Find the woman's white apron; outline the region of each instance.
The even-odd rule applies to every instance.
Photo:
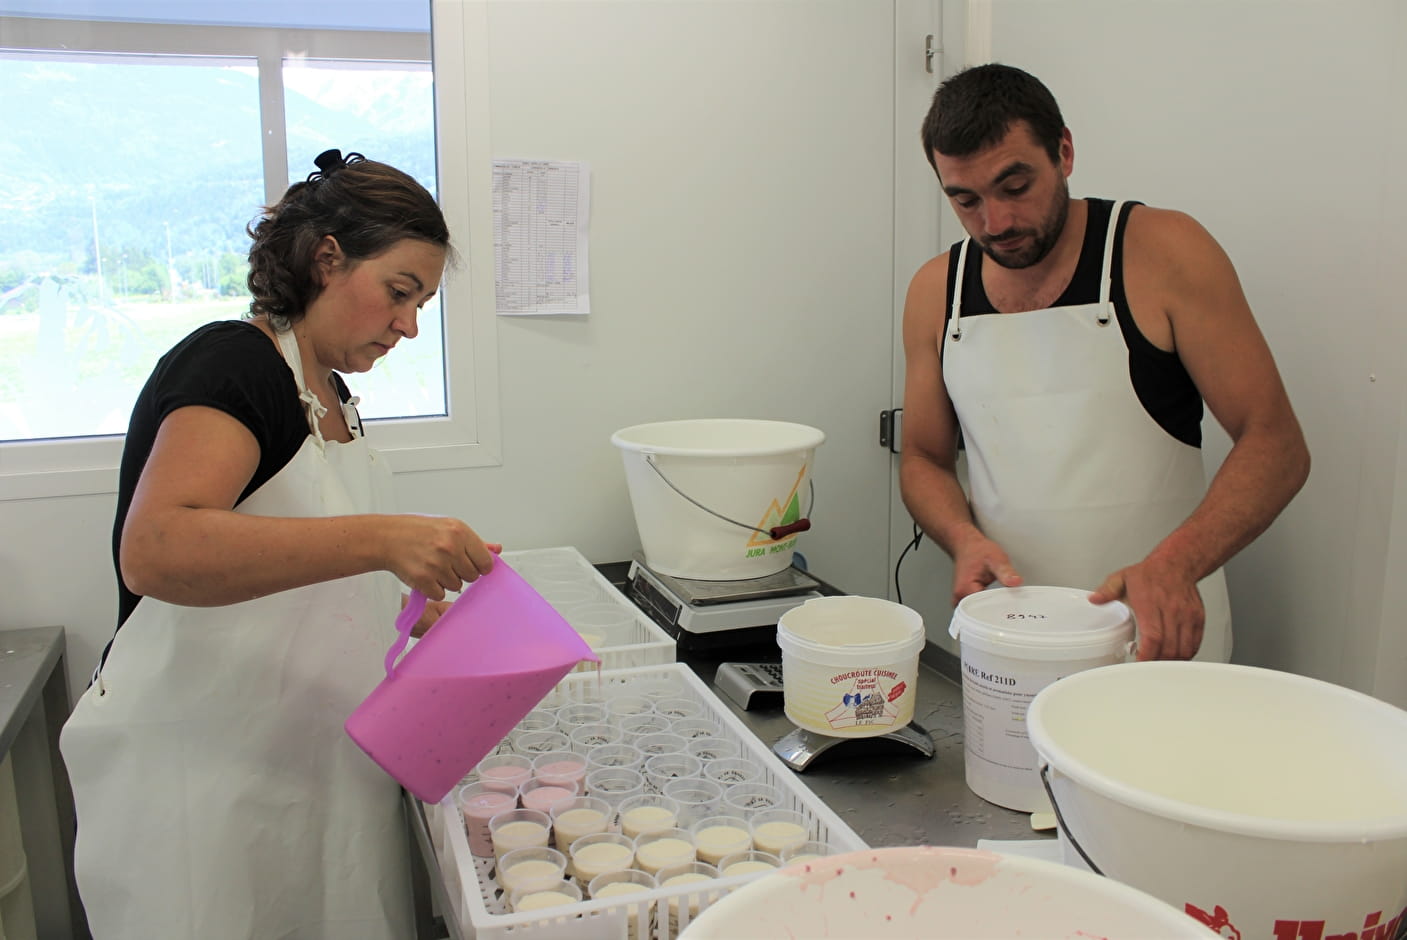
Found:
[[[224,607],[189,608],[144,597],[118,632],[97,680],[81,698],[60,737],[77,807],[76,873],[83,905],[96,940],[139,938],[387,940],[411,935],[408,843],[398,786],[343,734],[343,720],[378,681],[399,603],[399,584],[389,573],[380,572],[326,582]],[[390,471],[359,434],[351,443],[325,442],[317,421],[323,409],[304,382],[295,340],[284,332],[279,342],[308,410],[312,434],[285,468],[235,508],[237,512],[264,516],[305,517],[388,511],[390,507]],[[350,427],[360,428],[352,400],[344,409]]]
[[[1195,510],[1206,490],[1201,450],[1175,439],[1152,419],[1138,399],[1129,375],[1129,356],[1111,300],[1111,262],[1121,203],[1111,212],[1098,303],[961,318],[961,298],[969,238],[960,247],[951,318],[942,340],[944,381],[960,421],[967,454],[969,497],[977,526],[1005,550],[1026,583],[1094,589],[1112,572],[1141,560]],[[1219,570],[1198,583],[1207,621],[1197,660],[1228,661],[1231,650],[1230,611],[1223,571]]]

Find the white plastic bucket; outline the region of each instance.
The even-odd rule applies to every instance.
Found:
[[[1050,811],[1037,771],[1037,756],[1026,733],[1027,708],[1038,693],[1057,679],[1084,670],[1126,660],[1133,640],[1133,622],[1127,607],[1121,603],[1094,606],[1087,599],[1089,591],[1063,587],[1027,586],[992,589],[964,597],[954,612],[949,632],[961,645],[966,781],[972,792],[997,805],[1024,812]]]
[[[849,595],[813,598],[783,614],[779,621],[777,639],[782,655],[784,711],[787,717],[801,728],[832,737],[869,737],[890,733],[907,725],[913,718],[918,665],[925,638],[921,615],[909,608],[883,599]]]
[[[647,566],[662,574],[696,580],[731,580],[759,578],[782,570],[791,565],[798,534],[809,527],[810,494],[808,486],[815,448],[825,441],[824,433],[810,426],[785,422],[742,419],[693,419],[637,425],[617,431],[610,440],[622,453],[630,498]]]
[[[777,937],[958,940],[977,938],[1091,938],[1216,940],[1215,935],[1182,912],[1135,889],[1050,861],[962,848],[921,846],[879,848],[828,856],[823,865],[813,862],[792,865],[734,890],[703,911],[680,935],[681,940],[770,940]]]
[[[1344,937],[1385,940],[1396,935],[1407,900],[1407,711],[1330,683],[1269,669],[1204,662],[1144,662],[1105,667],[1063,679],[1040,693],[1029,709],[1029,735],[1047,769],[1067,860],[1080,865],[1082,851],[1103,874],[1170,902],[1229,936],[1277,938]]]

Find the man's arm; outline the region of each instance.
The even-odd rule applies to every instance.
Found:
[[[903,329],[906,369],[900,467],[900,482],[903,501],[914,519],[954,560],[953,604],[997,580],[1009,587],[1022,583],[1002,548],[982,534],[973,521],[969,505],[956,476],[958,421],[944,384],[939,353],[946,303],[947,253],[926,263],[911,280],[904,312]]]
[[[1130,303],[1141,329],[1155,345],[1176,351],[1213,415],[1234,442],[1198,508],[1142,561],[1110,575],[1091,598],[1097,603],[1125,597],[1140,626],[1138,659],[1184,659],[1193,656],[1201,642],[1203,612],[1195,583],[1219,568],[1266,529],[1299,490],[1308,476],[1310,455],[1270,351],[1256,323],[1230,259],[1206,230],[1184,213],[1139,207],[1130,215],[1125,242],[1125,281]]]

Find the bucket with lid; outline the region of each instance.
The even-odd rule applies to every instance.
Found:
[[[1026,731],[1026,710],[1036,695],[1056,679],[1081,671],[1126,660],[1132,648],[1133,622],[1127,607],[1119,602],[1096,606],[1087,601],[1088,591],[1066,587],[1026,586],[1014,588],[994,588],[967,596],[956,607],[948,633],[960,641],[965,743],[965,776],[968,787],[979,796],[997,805],[1024,812],[1049,811],[1050,807],[1037,774],[1037,758]]]
[[[884,599],[850,595],[813,598],[781,615],[776,638],[782,655],[784,709],[787,718],[803,729],[834,737],[872,737],[896,731],[913,721],[919,656],[926,639],[921,616],[912,609]]]
[[[1407,711],[1332,683],[1268,669],[1208,662],[1141,662],[1095,669],[1063,679],[1042,691],[1029,708],[1029,730],[1057,811],[1066,859],[1161,898],[1233,938],[1390,940],[1403,927],[1407,893]]]
[[[812,498],[810,476],[815,450],[826,438],[817,428],[787,422],[743,419],[694,419],[635,425],[615,432],[610,440],[621,451],[631,503],[647,567],[664,575],[699,580],[737,580],[763,577],[789,567],[800,532],[809,530]]]
[[[399,636],[386,655],[386,676],[348,718],[344,726],[350,737],[378,764],[420,800],[434,803],[442,799],[578,662],[600,660],[572,626],[500,557],[490,571],[471,582],[424,636],[396,662],[425,606],[426,597],[416,590],[395,622]]]

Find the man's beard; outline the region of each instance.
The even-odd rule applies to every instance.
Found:
[[[1069,203],[1068,184],[1062,178],[1056,204],[1038,229],[1012,229],[994,236],[983,238],[979,243],[983,251],[999,265],[1009,269],[1021,269],[1035,265],[1046,257],[1059,239],[1067,220]],[[994,243],[1021,236],[1030,236],[1030,241],[1011,252],[1005,252],[994,247]]]

